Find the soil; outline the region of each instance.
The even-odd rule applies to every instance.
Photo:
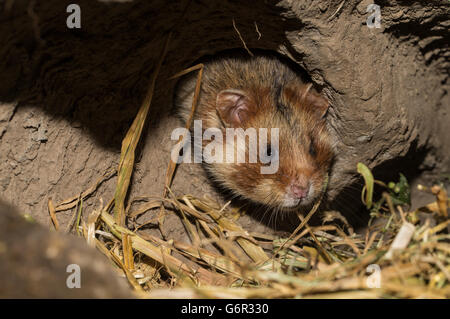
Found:
[[[0,289],[0,298],[136,298],[130,290],[126,281],[119,270],[113,271],[112,265],[102,254],[86,245],[85,241],[80,238],[55,232],[50,232],[34,221],[27,220],[22,217],[11,207],[0,201],[0,270],[2,274]]]

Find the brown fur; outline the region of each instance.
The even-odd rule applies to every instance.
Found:
[[[231,126],[218,110],[216,105],[218,93],[224,90],[239,90],[245,92],[245,98],[248,114],[240,127],[245,128],[279,128],[279,151],[280,161],[277,173],[263,176],[260,172],[261,163],[239,163],[208,164],[206,167],[216,181],[238,196],[273,207],[282,208],[286,191],[293,179],[297,178],[303,182],[310,182],[313,194],[299,204],[303,205],[310,204],[321,193],[324,181],[329,169],[333,155],[332,147],[324,118],[328,105],[327,101],[308,85],[302,82],[299,77],[284,64],[274,58],[260,57],[246,59],[230,58],[222,59],[206,64],[195,119],[203,119],[203,130],[214,126],[222,130],[225,138],[225,128]],[[179,113],[185,121],[191,109],[193,92],[195,85],[196,77],[191,77],[182,83],[175,102],[179,109]]]

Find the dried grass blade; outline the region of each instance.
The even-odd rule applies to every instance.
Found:
[[[53,202],[51,198],[49,198],[48,201],[48,210],[52,221],[55,229],[57,232],[59,229],[59,223],[56,217],[55,210],[55,208]]]
[[[167,254],[158,247],[153,245],[136,234],[125,228],[120,226],[115,222],[113,217],[104,211],[101,213],[101,219],[105,222],[112,232],[117,238],[122,239],[122,234],[125,233],[130,235],[131,243],[133,248],[170,269],[174,273],[180,276],[183,281],[189,280],[195,284],[196,280],[204,284],[222,284],[226,283],[226,277],[219,274],[210,272],[202,268],[195,270],[191,269],[188,265],[174,257]]]
[[[201,201],[193,198],[188,198],[196,207],[200,206],[208,214],[224,229],[229,232],[237,233],[243,235],[236,239],[237,242],[251,259],[256,263],[262,263],[268,260],[269,258],[261,247],[255,244],[256,240],[250,236],[250,234],[234,221],[229,219],[222,214],[215,210],[210,208],[206,205],[201,205]]]
[[[178,241],[174,241],[174,247],[187,254],[198,259],[205,261],[210,266],[219,270],[233,275],[239,278],[242,278],[242,274],[239,267],[227,257],[217,254],[211,252],[205,249],[192,246]]]
[[[80,199],[85,199],[95,192],[102,183],[110,178],[116,174],[116,169],[114,169],[98,179],[95,184],[83,192],[82,191],[81,195],[77,195],[63,201],[55,207],[55,211],[58,212],[68,210],[73,208],[76,207],[76,206]]]

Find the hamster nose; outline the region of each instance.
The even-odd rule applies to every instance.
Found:
[[[302,199],[306,197],[308,195],[310,187],[309,182],[303,183],[297,183],[299,182],[291,184],[291,190],[294,197],[298,199]]]

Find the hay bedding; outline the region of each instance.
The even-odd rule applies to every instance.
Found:
[[[340,227],[334,225],[308,226],[309,218],[315,213],[320,200],[306,217],[299,215],[299,225],[289,238],[282,238],[271,235],[249,232],[239,225],[237,217],[245,213],[227,205],[221,206],[209,197],[196,198],[187,194],[177,198],[170,190],[175,167],[172,161],[167,169],[164,193],[160,196],[152,194],[145,198],[133,198],[126,200],[135,159],[135,153],[151,103],[154,88],[170,39],[169,35],[145,98],[134,121],[122,143],[120,162],[117,171],[106,172],[94,185],[80,194],[56,204],[49,200],[48,209],[55,228],[59,228],[56,212],[73,209],[73,217],[66,231],[73,231],[86,239],[89,245],[96,247],[122,271],[138,296],[154,298],[430,298],[450,298],[450,242],[448,210],[449,199],[445,189],[439,186],[428,188],[421,186],[421,190],[436,195],[436,201],[413,212],[408,209],[410,188],[403,175],[398,182],[385,183],[375,180],[368,168],[361,163],[355,169],[364,177],[365,185],[361,190],[362,200],[372,216],[365,233],[355,233],[348,224]],[[136,224],[136,218],[145,214],[151,215],[149,223],[159,227],[163,235],[165,217],[169,214],[176,214],[183,224],[190,239],[190,244],[141,232],[142,225]],[[95,192],[98,186],[117,173],[116,193],[112,199],[91,211],[83,210],[83,200]],[[375,201],[374,184],[379,184],[383,191],[379,200]],[[331,220],[342,218],[338,212],[330,212],[324,215]],[[132,205],[136,201],[141,205]]]

